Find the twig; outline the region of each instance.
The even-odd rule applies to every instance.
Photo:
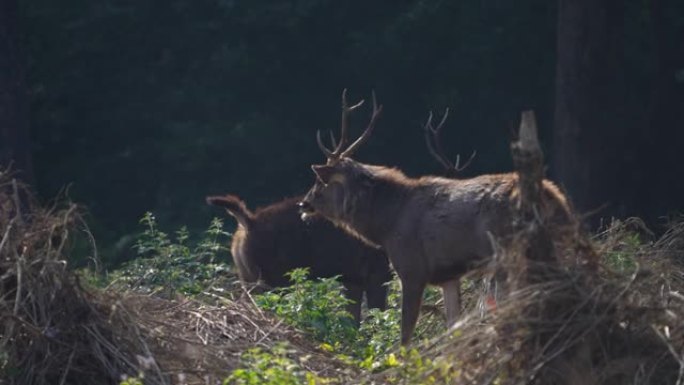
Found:
[[[676,385],[684,385],[684,355],[677,352],[673,345],[668,342],[667,337],[661,333],[655,325],[651,325],[652,329],[665,345],[673,357],[679,364],[679,371],[677,380]]]
[[[165,379],[159,366],[144,338],[141,337],[139,329],[135,323],[132,323],[133,328],[138,336],[139,343],[141,344],[146,355],[146,356],[151,358],[155,371],[156,371],[160,381],[163,385],[169,383]],[[132,319],[132,318],[126,309],[123,309],[128,317],[126,318]]]
[[[557,331],[549,340],[542,349],[542,351],[546,351],[548,349],[558,336],[560,336],[565,329],[569,326],[574,319],[578,312],[582,309],[593,299],[592,295],[588,295],[582,303],[575,307],[571,314],[568,316],[563,324]],[[592,293],[592,294],[599,290],[597,287]]]
[[[266,333],[256,342],[256,344],[260,344],[263,341],[274,331],[280,327],[284,320],[282,319],[281,319]]]
[[[15,218],[18,218],[20,222],[20,226],[23,226],[22,214],[21,210],[21,206],[19,198],[19,192],[16,179],[14,178],[12,179],[13,193],[13,198],[15,206],[16,214]]]
[[[250,300],[254,307],[262,318],[264,317],[264,315],[263,313],[252,296],[251,295],[251,290],[247,291],[245,291],[245,293]]]
[[[0,242],[0,252],[9,238],[9,236],[10,232],[17,218],[15,215],[10,221],[8,225],[1,241]]]
[[[21,304],[21,297],[23,281],[23,274],[22,263],[24,259],[22,253],[17,260],[16,265],[17,272],[16,275],[17,279],[16,287],[15,300],[13,310],[13,315],[15,318],[19,318],[19,311]],[[6,343],[14,334],[15,323],[13,319],[12,321],[8,322],[6,333],[6,335],[9,338],[4,342]]]
[[[60,243],[56,251],[56,256],[62,255],[62,251],[66,243],[68,236],[68,227],[69,219],[74,211],[78,208],[73,203],[69,208],[63,215],[62,229],[62,233],[60,237]]]
[[[676,291],[669,291],[668,293],[670,296],[680,300],[684,301],[684,295]]]
[[[638,263],[633,274],[629,282],[613,299],[608,306],[604,306],[604,311],[598,317],[594,317],[594,321],[581,333],[575,337],[575,340],[563,346],[556,351],[548,355],[531,370],[530,376],[534,376],[547,364],[564,352],[573,346],[580,340],[594,329],[607,313],[614,305],[617,300],[626,294],[629,289],[636,279],[639,271],[639,266]],[[676,385],[682,385],[681,383]]]
[[[60,380],[60,385],[64,385],[67,376],[71,368],[73,358],[76,351],[76,344],[74,344],[71,354],[69,356],[68,361]]]
[[[86,222],[84,220],[80,220],[81,224],[83,227],[83,231],[86,235],[92,246],[93,255],[88,258],[93,261],[96,273],[101,275],[102,271],[101,268],[100,263],[96,241]]]

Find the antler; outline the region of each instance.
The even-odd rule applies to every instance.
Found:
[[[375,94],[372,90],[373,110],[371,118],[369,123],[364,131],[361,136],[346,149],[339,157],[350,157],[357,148],[367,140],[370,136],[374,128],[375,123],[377,119],[382,111],[383,105],[378,106]]]
[[[441,144],[440,135],[441,130],[448,116],[449,110],[447,107],[443,116],[440,122],[435,129],[432,125],[433,114],[430,110],[427,121],[424,126],[425,139],[428,149],[431,154],[445,169],[447,176],[452,176],[468,167],[476,155],[476,151],[473,152],[467,162],[462,166],[460,166],[460,155],[457,155],[455,163],[452,163],[445,155]]]
[[[321,138],[320,131],[317,131],[317,142],[319,147],[329,159],[334,159],[339,158],[347,139],[348,116],[350,112],[359,107],[364,103],[364,100],[359,101],[358,103],[350,107],[348,106],[346,97],[347,89],[345,88],[342,93],[342,104],[341,127],[341,135],[340,142],[337,144],[331,131],[331,140],[333,144],[334,151],[329,150],[323,143]]]
[[[346,98],[347,89],[344,89],[342,95],[342,107],[341,126],[340,139],[337,143],[334,136],[330,131],[331,141],[335,150],[332,151],[323,144],[320,129],[317,133],[317,142],[319,147],[330,161],[349,156],[362,144],[366,141],[372,132],[376,121],[382,110],[382,105],[378,106],[374,91],[372,92],[373,104],[373,111],[370,122],[361,136],[348,147],[343,149],[347,141],[348,127],[348,114],[362,105],[365,102],[362,100],[352,106],[348,106]]]

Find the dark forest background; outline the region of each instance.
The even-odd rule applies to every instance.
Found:
[[[251,208],[306,191],[313,179],[309,166],[323,158],[315,143],[316,129],[338,129],[340,93],[347,86],[352,100],[368,97],[374,88],[385,110],[372,139],[356,155],[362,161],[397,166],[411,175],[442,172],[424,146],[421,126],[430,110],[452,109],[442,140],[450,154],[478,154],[462,176],[511,170],[508,144],[521,109],[536,109],[551,178],[563,185],[581,212],[600,210],[587,221],[594,227],[601,217],[639,215],[657,227],[664,217],[684,210],[684,5],[681,0],[452,0],[334,1],[330,0],[190,1],[0,0],[0,161],[26,171],[22,175],[45,201],[69,185],[69,197],[87,206],[89,223],[104,250],[139,229],[137,222],[145,211],[153,211],[163,226],[203,229],[218,212],[204,204],[204,195],[233,192],[244,198]],[[369,112],[368,106],[353,118],[358,133]]]

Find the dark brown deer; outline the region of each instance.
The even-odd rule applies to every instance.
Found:
[[[368,125],[360,137],[345,149],[348,128],[343,124],[339,144],[331,151],[321,142],[320,131],[317,136],[319,148],[327,155],[327,164],[311,166],[318,180],[299,204],[303,219],[318,213],[370,245],[380,245],[386,252],[402,284],[402,306],[401,343],[408,345],[418,317],[423,291],[428,284],[442,286],[448,323],[452,324],[458,317],[460,310],[460,277],[475,266],[486,262],[494,254],[490,237],[500,238],[512,233],[513,227],[513,216],[511,208],[519,194],[517,173],[486,175],[465,179],[451,179],[436,177],[409,178],[397,169],[361,163],[349,158],[370,136],[382,109],[377,103],[373,94],[373,111]],[[543,180],[543,203],[539,215],[561,222],[569,222],[572,217],[565,197],[551,181]],[[347,103],[343,95],[343,107]]]
[[[356,321],[359,322],[362,297],[366,294],[368,308],[386,308],[387,287],[383,284],[391,280],[391,273],[385,253],[375,247],[371,247],[342,231],[320,216],[304,222],[300,219],[297,204],[303,197],[287,199],[256,210],[252,213],[241,199],[232,195],[206,197],[207,203],[222,207],[238,221],[238,227],[232,238],[231,252],[241,281],[245,283],[256,283],[260,281],[271,287],[282,287],[290,284],[284,273],[298,267],[309,267],[311,277],[332,277],[341,274],[341,282],[345,288],[345,295],[354,302],[348,309]]]

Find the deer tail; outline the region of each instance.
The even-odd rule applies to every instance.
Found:
[[[253,221],[253,214],[246,206],[245,202],[235,195],[227,195],[223,196],[210,196],[206,197],[207,204],[222,207],[231,215],[236,218],[239,224],[246,228],[249,228]]]

